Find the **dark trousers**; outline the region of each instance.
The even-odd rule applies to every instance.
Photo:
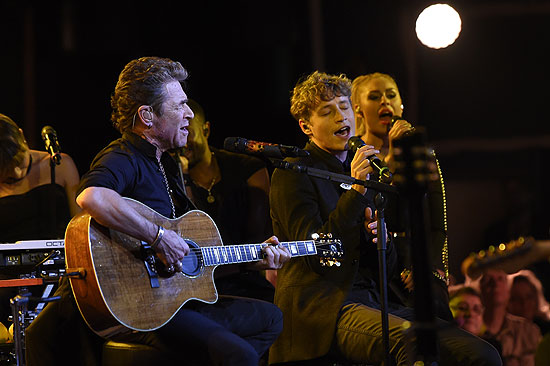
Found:
[[[215,304],[206,304],[191,300],[174,316],[170,322],[158,330],[151,332],[139,332],[116,336],[114,340],[124,342],[132,342],[150,345],[165,352],[167,356],[176,359],[194,359],[200,364],[257,366],[260,358],[277,338],[282,329],[282,313],[275,305],[259,300],[244,298],[222,296]],[[102,345],[104,340],[91,331],[85,323],[74,301],[68,280],[63,279],[56,294],[62,297],[59,301],[48,304],[26,330],[26,358],[27,366],[46,366],[73,365],[94,366],[99,365]]]
[[[104,340],[91,331],[82,318],[74,300],[68,279],[62,278],[55,295],[62,296],[60,300],[48,304],[25,330],[25,338],[26,346],[25,357],[27,366],[54,366],[71,365],[94,366],[99,365],[102,346]]]
[[[164,326],[158,330],[151,332],[141,332],[117,336],[114,340],[140,343],[149,345],[162,350],[171,355],[175,360],[190,358],[194,360],[201,360],[203,364],[245,366],[257,366],[260,358],[268,349],[282,330],[282,312],[274,305],[264,301],[246,298],[223,296],[214,304],[205,304],[194,301],[187,304]]]
[[[382,342],[381,312],[376,308],[357,303],[353,303],[344,306],[337,323],[336,336],[336,342],[338,350],[346,359],[357,362],[365,362],[371,364],[380,364],[384,359],[384,350]],[[502,362],[496,349],[485,341],[445,321],[438,320],[436,327],[438,331],[440,365],[453,366],[469,365],[474,366],[501,366]],[[414,315],[413,308],[403,308],[391,310],[389,317],[389,332],[390,354],[396,365],[401,366],[412,365],[414,361],[410,358],[414,351],[415,340],[413,334],[406,332],[403,326],[406,321],[413,321]]]

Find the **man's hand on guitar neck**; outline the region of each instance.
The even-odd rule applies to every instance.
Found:
[[[265,246],[262,250],[264,254],[264,258],[259,261],[251,263],[247,266],[251,269],[256,270],[265,270],[270,269],[274,270],[282,268],[284,264],[290,260],[291,255],[287,248],[281,245],[280,244],[276,236],[273,236],[263,242],[270,244]]]

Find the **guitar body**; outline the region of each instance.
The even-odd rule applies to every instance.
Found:
[[[79,271],[83,276],[69,276],[76,302],[83,317],[91,329],[100,336],[107,337],[132,330],[143,331],[152,331],[166,324],[187,301],[194,299],[213,304],[217,299],[217,293],[213,279],[214,266],[202,266],[200,255],[195,255],[190,274],[176,273],[170,276],[158,276],[159,287],[153,288],[141,252],[141,241],[114,230],[108,229],[95,222],[88,214],[81,214],[72,219],[67,228],[65,240],[65,251],[67,272]],[[210,217],[202,211],[191,211],[176,219],[168,219],[137,201],[126,199],[143,216],[152,222],[174,231],[185,238],[192,238],[193,242],[202,247],[223,245],[216,226]]]

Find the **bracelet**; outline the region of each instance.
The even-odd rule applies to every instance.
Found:
[[[151,244],[151,248],[153,248],[153,249],[159,244],[163,237],[165,230],[162,226],[158,225],[158,229],[156,237],[154,240]]]

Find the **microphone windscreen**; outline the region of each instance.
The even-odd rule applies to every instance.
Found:
[[[352,136],[348,141],[347,145],[347,149],[353,153],[354,153],[360,148],[363,146],[367,145],[366,144],[359,136]]]
[[[234,151],[236,145],[237,139],[236,137],[226,137],[224,141],[224,149],[230,151]]]
[[[56,134],[55,130],[50,126],[44,126],[41,132],[42,139],[46,138],[46,135],[50,134],[55,136]]]
[[[227,137],[224,141],[224,149],[228,151],[235,152],[242,152],[240,153],[246,152],[247,148],[247,140],[243,138],[237,137]]]

